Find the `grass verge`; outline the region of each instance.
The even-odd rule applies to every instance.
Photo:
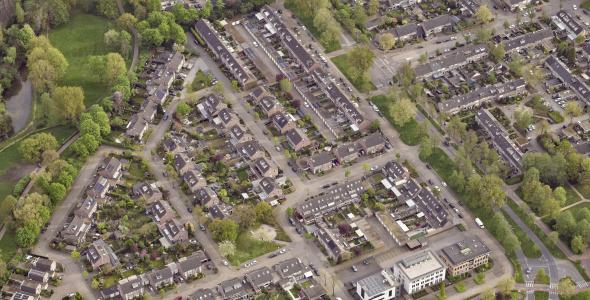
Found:
[[[397,130],[400,135],[400,139],[406,144],[412,146],[418,145],[423,138],[427,136],[426,132],[415,119],[413,119],[401,127],[394,124],[392,116],[389,107],[389,99],[383,95],[375,96],[370,99],[374,104],[378,106],[379,110],[384,113],[385,116],[392,126]]]
[[[348,54],[342,54],[331,59],[332,61],[345,76],[359,91],[364,93],[372,91],[376,89],[376,88],[370,80],[368,76],[354,77],[351,68],[349,64]]]
[[[265,254],[279,249],[281,246],[273,242],[263,241],[255,239],[251,236],[249,232],[241,232],[238,237],[236,241],[236,250],[235,254],[229,257],[228,259],[232,265],[237,266],[254,258],[261,256]]]
[[[504,214],[506,219],[511,226],[513,231],[517,237],[520,242],[523,253],[527,258],[537,258],[541,257],[541,252],[539,248],[517,224],[505,213]]]

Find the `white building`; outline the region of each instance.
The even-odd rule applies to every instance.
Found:
[[[395,281],[392,274],[387,270],[382,270],[382,271],[366,277],[360,280],[356,284],[356,292],[360,299],[365,300],[388,300],[393,299],[397,296],[399,284]]]
[[[394,277],[403,287],[408,294],[413,294],[429,286],[432,286],[444,281],[446,268],[444,266],[437,256],[428,249],[417,254],[408,257],[396,263],[393,268],[394,270]]]

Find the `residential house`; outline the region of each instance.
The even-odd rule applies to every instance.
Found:
[[[223,128],[227,129],[235,125],[239,124],[239,120],[237,116],[228,108],[225,108],[220,111],[218,115],[214,120],[215,125],[221,126]]]
[[[126,300],[130,300],[142,297],[144,293],[144,283],[141,277],[133,275],[124,279],[123,279],[118,282],[118,287],[119,295],[122,299]]]
[[[32,280],[27,279],[27,280],[22,281],[20,285],[20,291],[26,294],[33,295],[38,295],[44,290],[44,286],[47,286],[47,284],[43,284],[43,283]]]
[[[195,204],[197,204],[203,207],[210,207],[218,203],[219,199],[215,191],[210,188],[211,187],[206,186],[200,189],[199,189],[195,192],[193,197],[195,201]]]
[[[105,240],[100,239],[93,242],[89,247],[86,252],[86,258],[91,265],[94,271],[100,269],[106,270],[110,270],[116,268],[120,264],[119,260],[117,256],[109,245],[104,241]]]
[[[126,134],[127,136],[135,139],[141,142],[143,138],[143,136],[147,130],[148,128],[148,122],[139,116],[139,114],[136,114],[131,117],[130,121],[126,127]]]
[[[283,108],[282,107],[277,101],[275,97],[271,96],[268,96],[263,98],[259,101],[258,105],[264,116],[268,118],[279,112],[281,112]]]
[[[441,15],[436,17],[429,19],[420,23],[418,28],[421,36],[424,38],[428,38],[431,35],[445,31],[451,29],[458,21],[457,17],[448,15]]]
[[[218,299],[217,294],[214,290],[210,289],[206,289],[200,288],[189,296],[187,300],[213,300]]]
[[[253,188],[255,192],[256,192],[260,199],[269,201],[275,198],[283,196],[282,189],[275,183],[274,179],[268,177],[264,177],[260,179],[253,182]]]
[[[86,197],[81,203],[79,207],[74,211],[74,214],[82,218],[91,218],[96,211],[98,207],[97,201],[92,197]]]
[[[418,27],[419,26],[414,23],[408,23],[408,24],[397,26],[392,29],[392,33],[397,40],[402,42],[414,39],[418,37]]]
[[[385,147],[385,140],[381,134],[377,132],[362,138],[358,141],[358,145],[360,149],[364,154],[368,155],[377,153],[383,151]]]
[[[166,248],[174,244],[178,243],[182,243],[188,241],[188,233],[184,226],[176,219],[172,219],[162,224],[158,224],[158,228],[163,238],[159,239]]]
[[[7,299],[14,300],[38,300],[39,298],[39,296],[35,295],[31,295],[24,292],[18,291],[17,291],[9,298]]]
[[[488,55],[488,47],[484,44],[468,44],[470,45],[463,46],[453,51],[443,55],[438,58],[417,66],[414,68],[416,77],[420,79],[432,76],[440,76],[446,72],[451,71],[460,67],[480,60],[484,58]]]
[[[198,189],[205,187],[207,185],[207,181],[206,180],[200,173],[195,170],[189,170],[184,173],[182,177],[184,182],[188,187],[188,188],[191,193],[195,193]]]
[[[308,158],[307,163],[310,171],[314,174],[323,173],[321,172],[326,172],[332,169],[334,165],[334,161],[336,158],[331,152],[327,151],[323,151]]]
[[[218,290],[224,300],[238,300],[247,299],[251,298],[254,294],[254,292],[245,279],[239,278],[234,278],[221,282],[218,286]]]
[[[246,273],[245,278],[248,283],[253,287],[256,293],[259,293],[261,289],[266,288],[273,284],[274,280],[273,275],[270,268],[266,267],[263,267]]]
[[[361,300],[391,300],[396,298],[399,294],[399,283],[397,283],[389,270],[385,269],[377,273],[365,277],[357,281],[355,285],[356,287],[356,293]]]
[[[307,282],[302,288],[300,292],[299,297],[304,300],[317,300],[324,299],[324,298],[327,294],[326,290],[322,287],[322,285],[318,283],[315,279],[311,278]]]
[[[231,127],[230,127],[228,131],[229,131],[230,143],[234,146],[241,143],[249,141],[252,141],[253,139],[252,135],[248,134],[241,125],[237,124]]]
[[[87,192],[87,195],[96,199],[105,199],[106,197],[107,192],[111,189],[111,185],[106,177],[99,176],[94,183]]]
[[[155,183],[149,183],[141,181],[135,184],[132,188],[132,192],[135,197],[143,197],[143,198],[147,204],[155,202],[163,199],[162,194],[158,187],[157,187]]]
[[[188,279],[196,276],[202,272],[202,265],[209,260],[203,251],[199,250],[189,256],[179,259],[177,263],[178,272],[184,279]]]
[[[520,173],[522,168],[523,155],[518,147],[510,138],[508,134],[491,113],[485,109],[480,109],[476,114],[476,121],[481,128],[487,133],[491,140],[493,146],[508,165],[513,171],[513,173]]]
[[[507,41],[503,42],[504,48],[507,53],[515,52],[521,49],[531,47],[543,42],[549,40],[553,38],[553,31],[550,28],[544,29],[514,37]]]
[[[176,214],[175,212],[168,202],[163,200],[158,200],[150,205],[147,211],[154,221],[159,224],[167,222],[175,218]]]
[[[288,142],[292,149],[297,152],[311,145],[311,142],[307,137],[300,129],[296,128],[286,131],[285,135]]]
[[[77,245],[84,241],[87,233],[90,228],[91,224],[90,220],[86,218],[82,218],[78,216],[74,216],[71,222],[61,231],[61,235],[65,242],[72,245]]]
[[[218,116],[219,112],[228,106],[222,102],[222,98],[216,94],[210,94],[200,99],[202,100],[197,104],[197,108],[201,114],[203,118],[207,119],[211,121]]]
[[[332,151],[336,159],[341,164],[351,163],[356,160],[359,156],[359,149],[356,143],[347,143],[349,144],[344,144],[334,148]]]
[[[350,257],[350,253],[343,244],[343,241],[339,240],[329,229],[319,227],[314,233],[320,243],[325,250],[328,256],[332,261],[337,262]]]
[[[394,264],[393,269],[394,278],[397,280],[407,293],[411,295],[428,287],[437,285],[444,281],[446,268],[437,256],[431,250],[425,250],[405,258]]]
[[[167,266],[161,269],[154,270],[146,274],[146,276],[150,286],[155,290],[157,290],[163,287],[168,286],[174,283],[174,273],[170,266]]]
[[[56,271],[57,266],[57,262],[53,260],[41,257],[33,257],[30,262],[33,267],[38,270],[51,273]]]
[[[440,253],[440,257],[442,261],[446,266],[448,274],[453,277],[462,275],[478,267],[488,263],[491,252],[489,249],[478,236],[472,236],[441,249]]]
[[[521,11],[526,9],[528,5],[533,1],[531,0],[496,0],[499,2],[504,6],[512,11],[516,11],[519,10]]]
[[[114,180],[118,180],[121,178],[122,174],[122,163],[117,158],[110,156],[112,157],[107,158],[104,164],[104,166],[98,173],[102,176],[106,178]]]
[[[306,201],[299,203],[295,208],[296,214],[306,223],[310,224],[316,219],[321,217],[326,214],[351,204],[360,202],[362,194],[366,189],[361,180],[354,180],[342,184],[326,191],[325,191],[323,195],[306,199]]]
[[[193,168],[194,166],[191,161],[189,157],[184,153],[179,153],[174,155],[174,167],[176,171],[177,171],[179,175],[182,175]]]
[[[147,98],[148,101],[153,103],[157,105],[163,105],[166,99],[168,94],[167,89],[163,86],[158,86],[151,96],[150,94]]]
[[[567,34],[568,39],[575,40],[579,36],[585,34],[585,30],[579,22],[570,14],[564,10],[560,10],[557,14],[551,17],[552,23]]]
[[[29,269],[28,273],[27,274],[27,279],[42,283],[46,285],[51,277],[49,273],[35,269]]]
[[[253,101],[253,102],[257,103],[263,98],[271,95],[266,88],[267,87],[259,86],[258,86],[251,91],[249,95],[252,97]]]
[[[450,99],[438,103],[438,110],[450,115],[455,114],[463,110],[474,108],[488,102],[508,97],[519,95],[525,91],[526,83],[522,77],[514,80],[503,83],[498,83],[494,85],[490,85],[481,87],[462,95],[455,96]]]
[[[279,131],[281,135],[283,135],[288,131],[295,129],[296,125],[294,124],[296,123],[291,120],[291,118],[286,115],[282,112],[278,112],[274,114],[273,114],[271,118],[273,126]]]
[[[222,42],[219,38],[216,31],[206,19],[200,19],[194,24],[194,28],[200,39],[204,42],[214,55],[229,71],[237,81],[240,86],[246,89],[254,87],[257,81],[253,74],[241,65],[238,61]]]
[[[264,153],[258,141],[255,140],[237,144],[236,146],[236,150],[241,157],[245,160],[253,160],[262,157],[264,157]]]
[[[580,100],[582,100],[586,105],[590,105],[590,88],[580,79],[571,72],[560,59],[552,55],[547,58],[545,62],[546,65],[554,76],[558,78],[559,80],[576,93]]]
[[[158,107],[157,103],[148,99],[146,99],[141,105],[140,107],[141,115],[146,122],[151,123],[154,121],[157,111]]]
[[[251,163],[250,167],[254,173],[261,177],[265,177],[274,178],[278,175],[278,167],[273,163],[268,161],[263,157],[259,157],[261,158],[256,159]]]
[[[302,262],[301,258],[291,258],[280,262],[274,265],[273,268],[279,275],[281,279],[291,279],[296,281],[300,280],[304,278],[314,277],[308,266]]]

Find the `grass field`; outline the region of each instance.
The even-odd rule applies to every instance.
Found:
[[[573,206],[565,210],[574,213],[576,213],[574,212],[583,208],[589,208],[590,210],[590,203],[586,202],[584,202]]]
[[[376,89],[376,88],[370,80],[368,76],[359,79],[353,78],[353,73],[352,75],[351,69],[348,63],[348,54],[344,54],[339,56],[331,58],[332,61],[345,76],[359,91],[364,93],[372,91]]]
[[[565,206],[573,204],[581,200],[581,199],[571,186],[565,186],[564,188],[566,191],[566,202]]]
[[[590,10],[590,0],[586,0],[584,1],[580,4],[580,8],[581,7],[587,10]]]
[[[261,256],[265,254],[279,249],[281,246],[273,242],[262,241],[255,239],[251,236],[249,232],[241,232],[238,237],[236,241],[236,253],[229,258],[230,263],[235,266],[239,266],[241,264],[257,257]]]
[[[101,98],[110,94],[109,90],[93,76],[88,63],[90,56],[101,55],[108,53],[103,37],[108,28],[108,21],[104,18],[92,15],[79,13],[73,16],[68,23],[53,30],[49,33],[49,37],[52,44],[62,52],[66,58],[69,64],[66,74],[59,84],[69,86],[80,86],[84,89],[85,102],[87,107],[95,103]]]
[[[401,127],[395,125],[389,109],[390,101],[386,96],[382,95],[378,96],[375,96],[370,99],[379,109],[385,116],[392,126],[397,130],[400,135],[400,139],[406,144],[411,146],[418,145],[425,136],[425,132],[421,128],[417,121],[413,119]]]
[[[545,300],[549,299],[549,295],[548,292],[542,291],[535,291],[534,294],[534,299],[537,300]]]

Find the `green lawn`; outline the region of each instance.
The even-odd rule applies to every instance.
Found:
[[[109,90],[93,76],[88,63],[90,56],[108,54],[103,37],[109,26],[108,21],[104,18],[87,14],[80,13],[74,15],[68,23],[53,30],[49,33],[49,37],[52,44],[62,52],[66,58],[69,64],[66,74],[59,84],[69,86],[80,86],[84,89],[85,102],[87,107],[95,103],[101,98],[110,94]]]
[[[370,80],[368,76],[360,78],[354,78],[350,67],[348,63],[348,54],[343,54],[336,57],[331,58],[332,61],[339,69],[345,76],[358,90],[363,93],[372,91],[376,89],[376,88]]]
[[[448,180],[455,169],[456,171],[456,165],[441,148],[435,147],[432,153],[428,158],[422,160],[429,164],[443,179]]]
[[[0,241],[0,254],[5,261],[7,262],[15,256],[17,248],[18,248],[15,241],[15,232],[11,230],[6,230],[6,231],[3,237]]]
[[[578,184],[574,186],[575,187],[581,195],[587,199],[589,199],[590,197],[590,185]]]
[[[586,290],[588,291],[584,291],[569,297],[561,296],[560,295],[560,299],[567,300],[585,300],[590,299],[590,290]]]
[[[327,53],[341,49],[341,45],[339,41],[334,43],[327,43],[322,41],[320,32],[318,30],[314,25],[313,17],[307,17],[302,14],[297,8],[294,4],[296,0],[292,0],[290,1],[285,1],[285,7],[291,11],[295,15],[299,21],[305,25],[308,30],[312,33],[324,48],[325,52]]]
[[[417,121],[413,119],[401,127],[395,125],[389,109],[390,102],[388,98],[383,95],[375,96],[370,99],[379,109],[385,116],[392,125],[398,132],[400,135],[400,139],[406,144],[411,146],[418,145],[422,139],[426,136],[426,132],[423,131]]]
[[[566,202],[565,206],[573,204],[581,200],[581,199],[577,193],[575,192],[571,186],[565,186],[564,188],[566,191]]]
[[[535,291],[534,294],[535,300],[545,300],[549,299],[549,295],[548,292],[542,291]],[[588,299],[586,298],[585,298],[583,299]]]
[[[571,207],[565,210],[568,211],[569,211],[575,214],[575,211],[584,208],[589,208],[590,210],[590,203],[586,202],[582,203],[580,203]]]
[[[239,266],[241,264],[257,257],[261,256],[265,254],[279,249],[281,246],[273,242],[262,241],[255,239],[251,236],[249,232],[241,232],[236,241],[236,253],[229,258],[230,263],[235,266]]]
[[[532,241],[529,237],[510,217],[505,214],[505,218],[510,224],[514,232],[521,244],[522,251],[526,257],[531,258],[538,258],[541,256],[541,252],[537,245]]]
[[[581,7],[585,9],[590,10],[590,0],[586,0],[584,1],[580,4],[580,8]]]

